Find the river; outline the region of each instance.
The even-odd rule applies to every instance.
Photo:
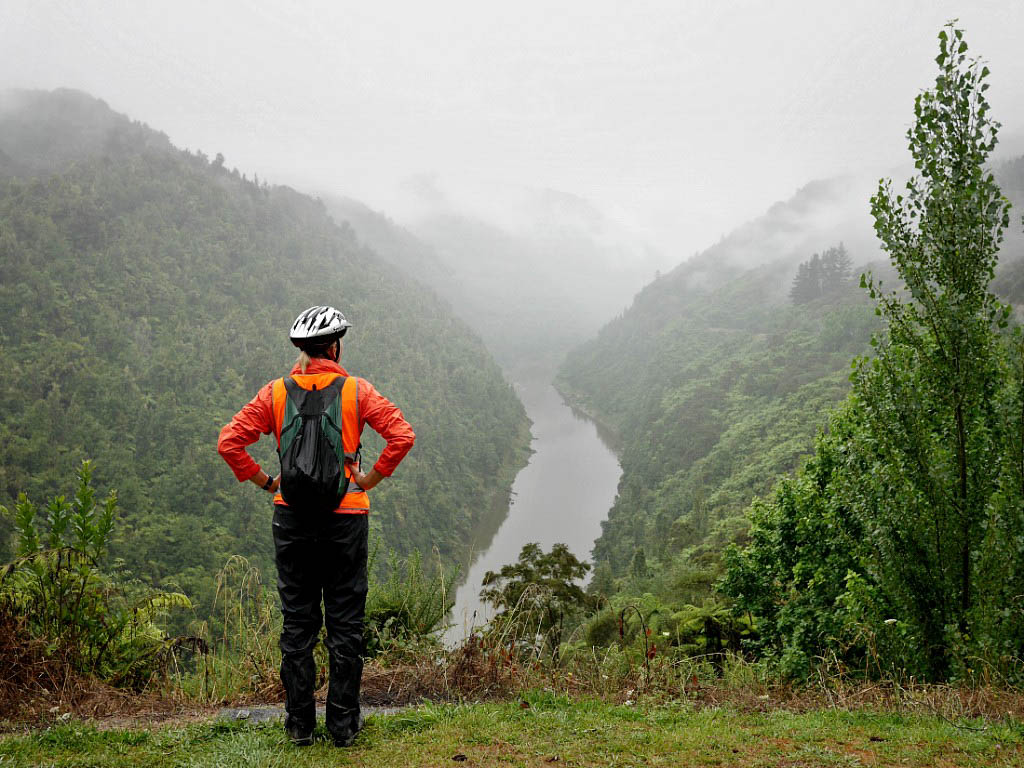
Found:
[[[490,542],[479,542],[485,549],[471,561],[466,578],[457,589],[451,620],[452,624],[445,637],[446,644],[455,644],[465,637],[470,627],[484,623],[492,614],[478,598],[484,574],[516,561],[523,544],[538,542],[546,552],[554,543],[565,543],[577,558],[589,561],[591,550],[614,499],[621,470],[617,457],[600,435],[594,423],[570,408],[545,376],[533,376],[516,383],[516,390],[532,422],[532,453],[528,463],[515,477],[508,513]]]

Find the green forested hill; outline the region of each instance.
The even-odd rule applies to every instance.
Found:
[[[815,433],[824,426],[828,410],[846,395],[851,358],[866,351],[876,321],[870,301],[855,282],[866,261],[886,281],[891,268],[874,261],[879,255],[866,226],[867,194],[860,201],[865,218],[841,213],[863,191],[838,181],[816,183],[643,289],[628,312],[605,326],[595,339],[571,352],[559,374],[559,386],[569,398],[617,434],[623,471],[617,498],[594,549],[595,561],[606,573],[644,580],[652,573],[658,583],[647,582],[644,588],[665,589],[680,599],[694,601],[709,593],[723,544],[743,537],[746,530],[745,510],[754,496],[766,493],[781,475],[792,470],[812,448]],[[853,281],[826,296],[795,307],[787,295],[799,264],[844,239],[854,261]],[[1018,265],[1009,261],[1000,278],[1009,299],[1023,281]],[[1013,179],[1021,166],[1011,164],[1002,169],[1001,178]]]
[[[320,203],[286,188],[258,185],[206,157],[176,150],[161,135],[111,112],[104,104],[76,92],[8,94],[0,104],[0,501],[8,506],[20,490],[38,500],[70,487],[81,459],[95,459],[97,485],[118,488],[122,520],[114,552],[135,575],[161,584],[176,583],[194,596],[209,599],[213,576],[231,553],[245,554],[267,569],[272,562],[268,497],[249,484],[239,485],[216,453],[217,431],[264,383],[289,368],[295,356],[286,334],[294,315],[313,303],[341,306],[355,326],[347,337],[343,364],[399,404],[417,432],[417,444],[394,477],[373,493],[373,522],[388,547],[430,549],[436,545],[447,558],[459,553],[491,494],[505,492],[528,444],[527,422],[521,405],[481,343],[433,292],[410,280],[357,243],[350,230],[335,225]],[[265,438],[257,459],[274,466],[272,438]],[[381,442],[366,434],[365,460],[375,461]]]
[[[595,561],[610,564],[613,574],[626,575],[640,550],[648,566],[684,555],[681,570],[706,565],[705,552],[714,560],[721,545],[743,531],[743,512],[754,494],[763,493],[808,450],[828,408],[844,396],[850,357],[865,350],[875,315],[852,284],[829,297],[798,307],[765,300],[766,292],[791,273],[787,265],[777,264],[752,270],[701,297],[697,297],[658,333],[628,327],[629,315],[606,329],[592,346],[576,351],[561,372],[560,383],[566,393],[602,419],[607,401],[611,424],[619,433],[623,472],[616,501],[595,547]],[[629,338],[632,334],[645,335],[649,361],[637,358]],[[700,584],[676,585],[683,590],[707,588],[706,574]],[[626,358],[620,364],[611,358],[617,350]]]

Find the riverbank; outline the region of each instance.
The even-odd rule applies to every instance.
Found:
[[[1017,719],[984,720],[948,719],[932,714],[834,708],[797,712],[784,710],[746,711],[729,705],[699,709],[687,701],[648,705],[637,703],[615,704],[590,698],[573,699],[534,690],[511,702],[462,704],[428,704],[389,715],[372,715],[351,749],[333,748],[320,726],[314,746],[301,749],[288,744],[279,723],[251,724],[218,720],[167,727],[102,730],[94,724],[71,721],[0,740],[0,761],[5,766],[146,766],[150,768],[223,765],[272,766],[374,765],[383,768],[413,768],[461,763],[471,766],[629,766],[652,765],[786,766],[1012,766],[1024,762],[1024,725]]]
[[[506,519],[513,500],[513,488],[516,477],[528,464],[535,451],[532,447],[532,429],[533,423],[528,417],[516,439],[516,449],[507,455],[495,479],[494,486],[481,502],[481,512],[475,521],[464,547],[463,563],[471,563],[476,559],[481,551],[485,551]],[[455,587],[460,586],[464,583],[469,567],[463,567],[456,578]]]
[[[576,414],[593,423],[599,435],[604,442],[617,456],[621,456],[623,445],[622,438],[616,430],[605,422],[595,413],[581,402],[581,398],[568,389],[556,377],[552,379],[551,385],[571,410]]]

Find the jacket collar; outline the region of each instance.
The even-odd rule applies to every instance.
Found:
[[[312,359],[305,373],[308,375],[328,373],[338,373],[347,377],[349,374],[338,364],[325,358],[312,358]],[[290,375],[300,375],[303,373],[300,367],[296,363],[291,370]]]

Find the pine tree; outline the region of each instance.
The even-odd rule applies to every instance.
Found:
[[[822,289],[824,270],[821,258],[816,252],[809,261],[807,268],[810,300],[818,298],[822,295]]]
[[[802,262],[798,267],[797,273],[793,281],[789,295],[793,304],[797,305],[809,302],[808,294],[809,280],[808,275],[807,262]]]
[[[841,241],[839,245],[835,250],[835,271],[836,277],[839,282],[838,287],[846,287],[849,283],[852,277],[853,267],[851,258],[843,243]]]
[[[838,247],[831,247],[820,254],[814,254],[811,259],[800,264],[789,294],[793,304],[805,304],[814,300],[837,292],[849,286],[852,272],[852,260],[841,242]]]

